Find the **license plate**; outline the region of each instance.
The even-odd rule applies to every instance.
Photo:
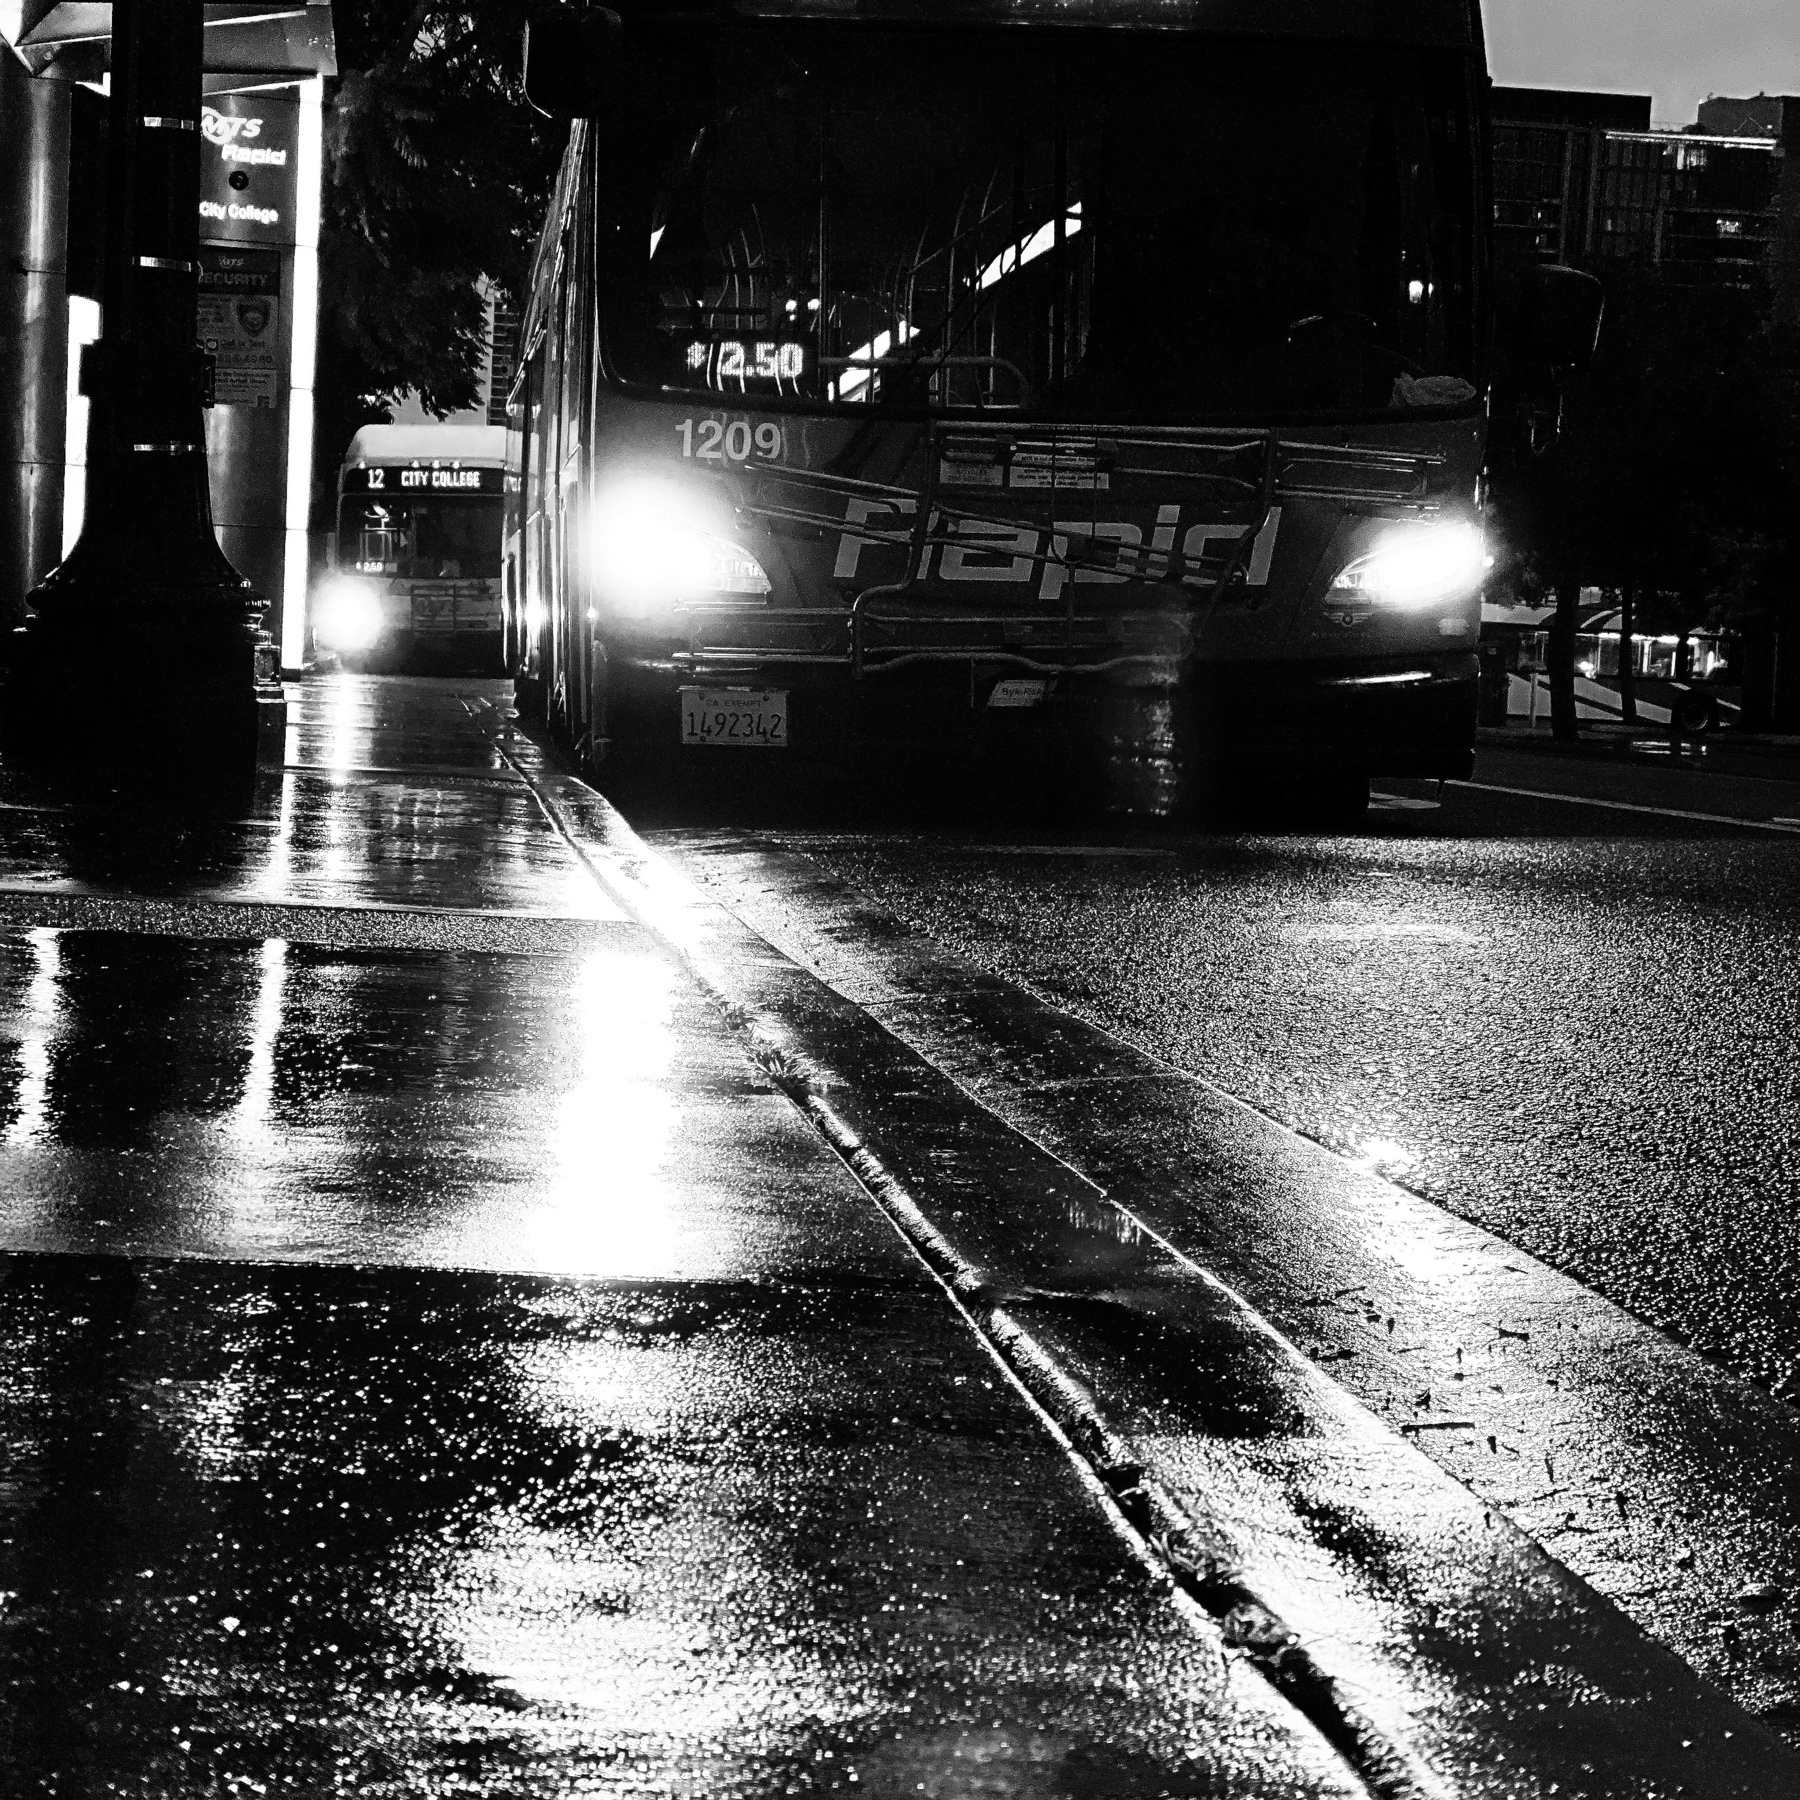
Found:
[[[785,748],[788,744],[787,693],[782,690],[725,689],[692,687],[680,689],[680,737],[683,744],[712,747]]]

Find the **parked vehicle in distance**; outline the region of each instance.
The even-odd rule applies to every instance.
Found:
[[[1371,775],[1466,776],[1473,760],[1491,330],[1485,52],[1476,0],[1204,6],[1129,0],[612,0],[607,9],[546,9],[529,27],[527,94],[574,122],[526,306],[509,425],[507,658],[521,697],[588,766],[693,764],[731,750],[832,761],[856,745],[886,757],[976,737],[1056,740],[1147,771],[1139,805],[1161,809],[1172,740],[1214,764],[1284,772],[1357,808]],[[1598,322],[1584,275],[1552,268],[1532,277],[1573,305],[1542,304],[1530,353],[1549,369],[1578,364]]]
[[[369,425],[356,432],[340,470],[330,571],[313,603],[314,641],[352,667],[396,669],[446,665],[497,671],[502,647],[501,568],[505,430],[500,427],[457,425]]]
[[[1702,629],[1684,635],[1633,633],[1629,662],[1637,723],[1694,737],[1737,725],[1741,711],[1740,639],[1728,630]],[[1550,721],[1549,608],[1489,604],[1483,607],[1483,648],[1495,650],[1506,682],[1503,718]],[[1621,669],[1624,650],[1619,608],[1605,605],[1584,609],[1574,641],[1574,690],[1578,720],[1619,723],[1623,716]]]

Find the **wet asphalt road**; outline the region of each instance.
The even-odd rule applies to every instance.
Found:
[[[1215,834],[1038,820],[1022,828],[996,813],[946,829],[903,817],[878,830],[847,829],[843,806],[807,816],[776,807],[760,841],[793,849],[932,942],[1040,995],[1518,1244],[1750,1381],[1800,1398],[1800,1077],[1790,1050],[1800,1034],[1800,762],[1764,759],[1756,775],[1669,768],[1667,758],[1580,762],[1520,750],[1485,748],[1472,786],[1382,782],[1366,829],[1352,835],[1246,830]],[[718,815],[702,800],[685,821],[662,813],[651,839],[672,849],[704,842]],[[1579,800],[1535,799],[1506,789],[1567,793]],[[1741,812],[1746,824],[1690,816]]]
[[[1609,1768],[1684,1766],[1671,1792],[1784,1792],[1750,1724],[1411,1447],[1444,1422],[1424,1394],[1382,1425],[1122,1214],[1080,1172],[1091,1068],[1028,1127],[1069,1164],[965,1098],[1004,1071],[990,1038],[910,1064],[876,1022],[888,951],[961,959],[1020,1056],[1032,1042],[1031,993],[1102,1029],[1039,1060],[1148,1054],[1339,1145],[1653,1318],[1625,1284],[1735,1300],[1739,1335],[1705,1342],[1726,1383],[1705,1398],[1721,1442],[1767,1441],[1741,1468],[1741,1516],[1671,1459],[1679,1494],[1730,1558],[1637,1613],[1771,1725],[1788,1726],[1799,1684],[1781,1559],[1786,1427],[1735,1399],[1739,1372],[1779,1379],[1793,1329],[1778,1305],[1793,1239],[1756,1223],[1734,1166],[1778,1214],[1791,1170],[1766,1162],[1784,1097],[1760,1033],[1779,1032],[1786,831],[1760,834],[1703,820],[1573,809],[1489,790],[1546,784],[1542,758],[1484,767],[1489,789],[1395,788],[1366,833],[1215,835],[1033,817],[1027,825],[926,787],[925,816],[883,815],[837,784],[774,802],[712,787],[637,812],[773,943],[828,936],[864,998],[836,1011],[755,935],[697,917],[660,935],[629,895],[668,885],[601,818],[590,854],[494,736],[498,690],[457,683],[322,681],[299,693],[284,766],[246,804],[210,813],[0,770],[0,1791],[39,1794],[766,1794],[836,1790],[935,1796],[1617,1792]],[[1652,1207],[1610,1138],[1545,1151],[1580,1082],[1649,1104],[1696,1080],[1694,1044],[1722,1045],[1709,1111]],[[843,1110],[987,1272],[947,1296],[948,1264],[842,1142],[809,1125],[785,1072],[860,1045]],[[1009,1329],[1073,1367],[1124,1437],[1078,1459],[1056,1438],[991,1353]],[[1680,811],[1790,809],[1757,773],[1549,769],[1592,799],[1684,784]],[[741,994],[772,996],[791,1033],[759,1061],[670,947],[727,955]],[[1607,994],[1577,1022],[1567,965],[1615,974],[1620,920],[1655,944],[1660,985]],[[1618,1508],[1589,1579],[1670,1558],[1663,1537],[1622,1541],[1623,1487],[1575,1494],[1548,1470],[1554,1507]],[[1672,972],[1698,961],[1756,1003],[1671,1014]],[[1229,1569],[1170,1526],[1169,1505],[1238,1538]],[[1669,1214],[1704,1274],[1670,1275],[1652,1226]],[[1496,1503],[1552,1543],[1542,1495]],[[1301,1196],[1318,1168],[1276,1170],[1256,1129],[1235,1134]],[[1501,1329],[1520,1398],[1531,1331]],[[1747,1120],[1763,1162],[1730,1164]]]

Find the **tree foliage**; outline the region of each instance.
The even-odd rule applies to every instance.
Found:
[[[1548,457],[1495,473],[1497,509],[1515,557],[1512,575],[1527,593],[1569,583],[1625,590],[1641,597],[1638,630],[1681,631],[1706,623],[1738,625],[1795,608],[1793,570],[1800,524],[1800,429],[1795,372],[1757,291],[1681,283],[1654,267],[1618,263],[1606,271],[1607,309],[1596,366],[1570,385],[1562,441]]]
[[[483,352],[483,305],[477,286],[485,276],[510,297],[521,294],[564,137],[525,104],[519,81],[524,0],[338,0],[335,11],[340,74],[327,90],[321,260],[319,454],[321,467],[332,466],[356,425],[378,419],[409,389],[438,416],[477,403]]]

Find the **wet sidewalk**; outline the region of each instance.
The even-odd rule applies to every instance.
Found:
[[[741,1275],[792,1264],[806,1221],[794,1198],[835,1168],[778,1095],[754,1078],[713,1014],[607,899],[473,721],[503,691],[335,679],[301,690],[284,768],[264,775],[247,816],[212,818],[84,797],[61,807],[42,783],[9,782],[0,812],[0,1126],[5,1243],[17,1249],[424,1264],[623,1277]]]
[[[172,795],[70,790],[0,769],[0,1791],[59,1796],[740,1794],[1345,1795],[1363,1791],[1334,1749],[1160,1582],[913,1252],[669,954],[615,906],[507,756],[504,686],[334,677],[295,690],[285,762],[225,816]]]

